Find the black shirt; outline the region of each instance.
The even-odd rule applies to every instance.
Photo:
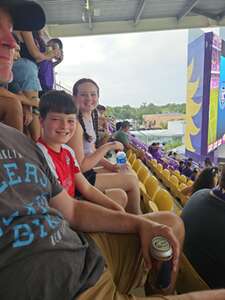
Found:
[[[195,269],[211,288],[225,288],[225,276],[224,272],[225,268],[225,240],[224,236],[225,228],[225,201],[217,197],[208,188],[195,192],[188,201],[183,210],[181,216],[185,225],[186,237],[185,235],[184,251],[187,257]]]

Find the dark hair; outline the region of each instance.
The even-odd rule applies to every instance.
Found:
[[[99,88],[97,84],[94,80],[87,78],[82,78],[75,83],[73,87],[73,96],[77,96],[79,86],[84,83],[92,83],[97,89],[97,93],[99,97]],[[94,128],[96,136],[96,146],[98,143],[98,114],[97,109],[94,109],[91,114]],[[78,119],[82,127],[84,132],[83,134],[86,141],[90,142],[92,141],[92,137],[86,132],[86,128],[83,119],[82,113],[80,110],[78,114]]]
[[[95,81],[89,78],[83,78],[79,80],[74,84],[73,89],[73,96],[77,96],[78,92],[78,89],[81,84],[86,83],[91,83],[96,86],[97,90],[98,97],[99,95],[99,87]]]
[[[59,48],[62,50],[63,49],[63,45],[62,41],[58,38],[54,38],[50,39],[47,43],[47,44],[51,43],[55,43],[58,44]]]
[[[205,165],[210,166],[212,166],[212,163],[209,157],[206,157],[204,161]]]
[[[223,165],[222,168],[219,182],[219,186],[224,189],[225,189],[225,165]]]
[[[106,109],[106,107],[100,104],[97,105],[97,110],[100,111],[105,111]]]
[[[199,171],[199,169],[198,168],[194,168],[192,173],[198,173]]]
[[[72,96],[64,91],[59,91],[54,90],[47,92],[41,97],[39,106],[40,114],[41,118],[45,119],[48,113],[51,112],[61,113],[68,114],[76,114],[77,110],[75,104],[74,104]]]
[[[186,167],[189,168],[192,166],[192,161],[188,160],[186,163]]]
[[[192,194],[201,189],[208,188],[210,189],[214,187],[215,185],[214,179],[215,177],[218,173],[218,168],[214,167],[212,168],[207,168],[203,169],[197,178],[192,187]]]
[[[129,121],[125,120],[126,121],[123,121],[121,125],[121,129],[126,129],[124,128],[130,127],[130,125]]]
[[[117,131],[121,128],[122,122],[120,121],[116,123],[116,131]]]

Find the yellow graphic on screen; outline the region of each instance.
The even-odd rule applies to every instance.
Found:
[[[196,126],[193,121],[193,117],[198,113],[201,107],[201,104],[196,103],[193,99],[194,96],[199,86],[199,80],[192,82],[191,81],[193,70],[194,65],[194,61],[192,61],[190,65],[189,63],[188,70],[188,79],[187,94],[186,115],[186,120],[185,141],[185,146],[186,150],[193,152],[195,152],[196,149],[192,146],[191,136],[199,134],[200,128],[196,127]]]

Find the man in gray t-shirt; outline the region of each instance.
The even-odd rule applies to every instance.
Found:
[[[14,129],[0,124],[0,167],[1,171],[0,194],[0,234],[1,238],[0,247],[1,258],[0,263],[1,274],[0,287],[0,299],[32,299],[32,294],[39,299],[69,299],[91,286],[96,282],[103,270],[104,262],[93,242],[85,236],[70,229],[67,222],[59,211],[50,206],[50,200],[54,203],[54,199],[63,193],[62,188],[52,174],[42,154],[32,142],[23,135],[19,135]],[[67,289],[62,289],[59,283],[67,282]],[[14,288],[11,290],[12,278],[14,278]]]

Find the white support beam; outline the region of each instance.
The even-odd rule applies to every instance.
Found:
[[[184,17],[189,14],[190,11],[196,6],[199,1],[200,0],[188,0],[185,6],[184,7],[177,16],[177,20],[178,22]]]
[[[90,4],[90,0],[85,0],[85,8],[84,12],[85,16],[85,20],[88,24],[89,30],[93,30],[93,23],[92,16],[93,8],[91,2]]]
[[[48,29],[51,36],[65,37],[72,36],[85,36],[90,35],[111,34],[124,33],[141,32],[152,31],[169,30],[182,29],[212,27],[225,26],[225,17],[222,21],[216,22],[218,21],[210,20],[203,16],[186,16],[182,21],[178,23],[176,17],[170,18],[165,18],[143,19],[135,27],[133,21],[101,22],[95,22],[94,27],[92,31],[82,23],[83,24],[70,24],[66,25],[61,24],[55,25],[48,24]]]
[[[195,8],[194,9],[193,7],[192,12],[197,14],[200,15],[204,16],[210,19],[217,21],[221,20],[220,19],[219,15],[216,16],[202,10]]]
[[[222,21],[225,17],[225,9],[223,12],[219,14],[220,21],[221,19]]]
[[[88,25],[90,30],[93,30],[93,28],[92,15],[90,9],[87,13],[88,17]]]
[[[143,11],[146,1],[147,0],[140,0],[138,5],[136,13],[134,19],[134,24],[137,25],[137,24],[140,20],[141,15]]]

